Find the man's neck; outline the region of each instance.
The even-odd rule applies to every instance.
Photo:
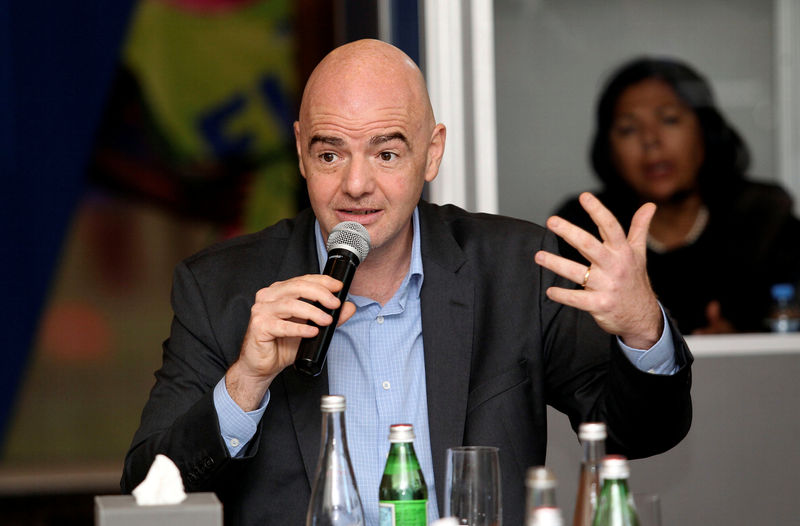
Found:
[[[383,306],[389,301],[398,290],[409,270],[411,259],[413,235],[413,227],[409,221],[408,229],[400,235],[401,239],[386,243],[384,247],[376,247],[358,268],[351,285],[350,292],[356,295],[373,299]]]

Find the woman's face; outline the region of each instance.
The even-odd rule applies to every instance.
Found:
[[[697,191],[697,176],[704,159],[704,144],[699,121],[694,112],[679,99],[671,87],[661,80],[647,79],[628,87],[618,99],[610,131],[610,141],[612,160],[623,179],[642,198],[657,202],[666,202],[678,195],[690,194]]]

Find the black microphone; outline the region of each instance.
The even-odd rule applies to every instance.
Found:
[[[308,375],[315,376],[319,375],[324,364],[329,346],[340,315],[341,307],[344,303],[357,267],[368,255],[370,248],[370,237],[365,227],[359,223],[352,221],[338,223],[332,230],[327,241],[328,259],[322,275],[330,276],[342,282],[344,286],[335,294],[341,303],[337,309],[327,309],[317,302],[312,302],[315,306],[332,316],[333,320],[328,326],[320,327],[310,319],[307,324],[319,327],[319,332],[314,338],[302,338],[294,363],[295,369]]]

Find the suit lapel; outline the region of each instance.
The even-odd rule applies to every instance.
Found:
[[[424,272],[424,281],[421,293],[422,320],[429,427],[435,479],[440,511],[443,512],[443,500],[445,477],[446,448],[463,444],[472,351],[474,287],[470,272],[470,267],[463,252],[451,233],[431,205],[421,202],[420,207],[421,229],[421,242]]]
[[[283,382],[294,428],[308,479],[311,485],[315,472],[319,453],[321,430],[320,398],[328,393],[327,364],[319,376],[311,378],[297,372],[291,366],[284,370],[279,377]],[[278,280],[285,280],[298,275],[319,273],[314,234],[314,216],[309,209],[298,216],[297,223],[290,236],[284,260],[279,271]]]
[[[290,367],[281,374],[286,390],[286,394],[294,428],[308,480],[311,486],[319,456],[321,430],[320,398],[328,393],[327,367],[319,376],[312,378],[307,378]]]

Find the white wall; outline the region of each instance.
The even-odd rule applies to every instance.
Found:
[[[541,223],[564,199],[582,190],[599,187],[587,162],[595,100],[606,76],[624,60],[643,53],[675,56],[687,61],[708,76],[724,113],[748,142],[753,159],[751,170],[755,178],[777,180],[773,112],[773,4],[764,0],[606,0],[494,0],[495,25],[499,212]]]
[[[800,421],[795,416],[800,408],[800,384],[796,380],[800,372],[800,353],[755,353],[748,355],[721,355],[697,353],[693,368],[693,423],[688,435],[680,444],[666,453],[632,462],[630,484],[632,492],[656,493],[660,496],[662,526],[717,526],[800,525],[797,501],[800,484],[797,474],[800,469],[800,457],[797,453],[797,437],[800,432]],[[568,525],[573,515],[581,448],[564,415],[548,407],[548,451],[547,464],[559,480],[557,499]]]

